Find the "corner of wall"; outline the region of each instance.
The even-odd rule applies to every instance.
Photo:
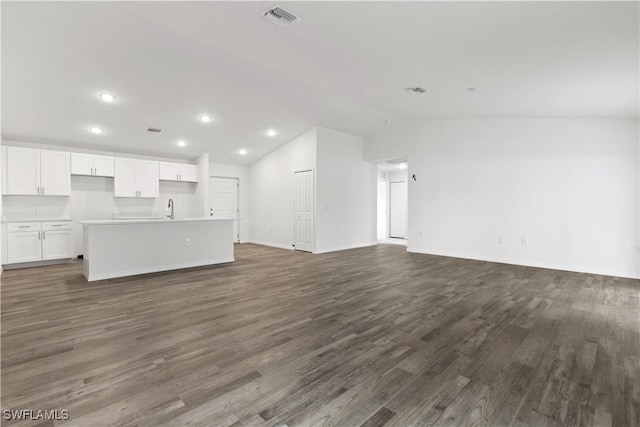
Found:
[[[210,167],[210,159],[208,153],[203,153],[196,159],[196,163],[198,166],[198,183],[196,189],[196,209],[202,217],[208,217],[209,201],[209,189]]]

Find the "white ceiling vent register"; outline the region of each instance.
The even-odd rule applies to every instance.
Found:
[[[263,11],[263,16],[268,20],[282,27],[286,27],[286,26],[299,20],[300,18],[290,12],[287,11],[278,6],[274,6],[274,7],[264,12]]]
[[[421,87],[409,87],[404,89],[406,90],[404,91],[415,94],[422,94],[427,92],[427,90]]]

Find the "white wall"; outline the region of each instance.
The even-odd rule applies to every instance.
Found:
[[[363,138],[325,128],[318,128],[317,141],[316,196],[316,239],[315,252],[320,253],[376,244],[376,221],[377,169],[375,164],[363,161]]]
[[[433,120],[405,123],[367,140],[364,159],[377,160],[408,154],[409,175],[416,174],[417,181],[409,180],[409,251],[630,277],[640,276],[640,264],[637,250],[640,228],[638,120],[578,119],[479,119],[475,120]],[[406,153],[398,152],[398,140],[406,141]],[[498,244],[498,237],[504,237],[506,243]],[[526,246],[521,245],[521,238],[529,240]]]
[[[294,212],[293,200],[294,194],[294,172],[303,170],[316,169],[316,143],[317,133],[316,129],[311,129],[249,166],[249,208],[250,238],[252,242],[284,248],[292,249],[293,240]]]
[[[164,216],[168,214],[167,205],[170,197],[174,200],[175,217],[189,217],[202,216],[196,200],[196,189],[199,184],[183,182],[159,181],[159,197],[154,199],[113,198],[113,178],[81,176],[71,175],[71,195],[66,197],[22,196],[2,196],[3,206],[3,215],[8,218],[15,217],[68,217],[74,220],[73,225],[74,257],[83,253],[82,227],[77,221],[86,220],[110,219],[114,216]],[[91,153],[125,157],[146,158],[157,160],[181,162],[172,159],[158,158],[90,150],[84,150],[68,147],[3,141],[3,145],[20,146],[53,150]]]
[[[239,204],[240,214],[239,226],[240,242],[243,243],[250,241],[249,210],[249,168],[245,166],[230,165],[215,163],[211,163],[210,168],[210,177],[218,177],[237,178],[239,185]]]
[[[210,179],[209,181],[210,173],[210,159],[208,153],[203,153],[196,159],[196,163],[198,166],[198,182],[195,194],[195,201],[196,217],[207,217],[209,214],[210,202],[209,204],[210,192]]]

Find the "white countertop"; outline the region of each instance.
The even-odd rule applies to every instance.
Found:
[[[72,221],[72,219],[68,217],[61,217],[41,215],[27,216],[23,216],[15,217],[7,215],[8,216],[3,216],[1,222],[4,223],[27,222],[37,222],[60,221]]]
[[[206,222],[235,221],[235,218],[218,218],[204,217],[202,218],[177,218],[172,220],[168,218],[164,219],[128,219],[106,220],[82,220],[78,222],[84,226],[93,226],[116,225],[146,224],[170,224],[183,223]]]

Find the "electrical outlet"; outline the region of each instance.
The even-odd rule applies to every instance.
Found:
[[[186,247],[190,246],[191,242],[191,240],[187,238],[186,240],[185,238],[185,245]]]
[[[527,246],[528,244],[528,239],[524,237],[521,239],[521,243],[523,246]]]
[[[504,244],[504,237],[499,237],[498,239],[498,243],[500,244]]]
[[[419,231],[419,237],[422,238],[424,237],[424,235],[423,231]]]

